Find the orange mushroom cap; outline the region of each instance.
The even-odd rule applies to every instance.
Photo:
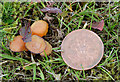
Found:
[[[47,34],[48,30],[48,23],[42,20],[37,20],[39,21],[36,21],[32,24],[30,28],[32,33],[32,35],[37,35],[41,37]]]
[[[27,49],[36,54],[43,52],[46,47],[46,43],[45,43],[44,39],[39,36],[35,35],[32,35],[32,41],[31,42],[27,42],[25,46],[26,46]]]
[[[47,45],[45,49],[45,52],[40,53],[41,56],[45,56],[45,54],[48,55],[52,52],[52,47],[46,40],[45,42]]]
[[[10,49],[15,52],[16,52],[25,51],[23,50],[27,51],[27,48],[25,46],[25,42],[21,39],[24,38],[20,35],[18,36],[17,36],[13,39],[14,40],[10,42]]]

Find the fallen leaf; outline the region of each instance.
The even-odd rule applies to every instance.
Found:
[[[24,42],[30,42],[31,40],[31,33],[30,29],[29,24],[28,25],[23,27],[19,30],[19,34],[22,36],[24,37],[22,38]]]
[[[31,30],[26,28],[28,27],[24,26],[19,30],[19,34],[24,37],[25,36],[25,32],[28,30],[29,33],[30,31]]]
[[[31,33],[30,33],[26,34],[26,35],[23,39],[24,42],[30,42],[31,40]]]
[[[61,9],[54,7],[46,7],[40,10],[43,12],[54,13],[62,13]]]
[[[92,28],[97,29],[101,31],[102,31],[102,30],[104,26],[104,20],[102,20],[98,22],[93,22],[92,24]],[[90,26],[91,25],[87,26],[90,27]]]

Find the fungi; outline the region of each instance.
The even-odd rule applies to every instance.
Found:
[[[24,38],[20,35],[17,36],[13,39],[14,40],[10,42],[10,49],[15,52],[16,52],[25,51],[23,50],[27,51],[27,48],[25,46],[25,42],[21,39]]]
[[[52,52],[52,46],[46,41],[45,40],[46,46],[46,47],[44,51],[46,51],[39,54],[42,56],[45,56],[45,54],[48,55]]]
[[[46,43],[45,43],[44,39],[39,36],[35,35],[32,35],[32,41],[31,42],[27,42],[26,45],[25,45],[28,50],[36,54],[43,52],[46,47]]]
[[[32,35],[37,35],[41,37],[46,35],[48,31],[48,23],[42,20],[37,20],[39,21],[36,21],[32,24],[30,28],[32,33]]]

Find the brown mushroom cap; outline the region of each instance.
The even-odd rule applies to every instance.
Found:
[[[45,52],[43,52],[39,54],[42,56],[46,56],[45,55],[46,52],[46,55],[49,55],[52,51],[52,47],[46,40],[45,42],[47,45],[45,49]]]
[[[47,34],[48,30],[48,23],[42,20],[37,20],[39,21],[36,21],[32,24],[30,28],[32,33],[32,35],[37,35],[41,37]]]
[[[16,52],[25,51],[23,50],[27,51],[27,48],[25,46],[25,42],[21,39],[24,38],[20,35],[18,36],[17,36],[13,39],[14,40],[10,42],[10,49],[15,52]]]
[[[26,46],[27,49],[36,54],[43,52],[46,47],[46,43],[45,43],[44,39],[36,35],[33,35],[32,37],[32,41],[31,42],[27,42],[25,46]]]

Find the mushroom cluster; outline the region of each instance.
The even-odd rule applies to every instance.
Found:
[[[32,34],[31,39],[32,40],[28,42],[24,42],[23,40],[23,36],[19,35],[14,37],[16,38],[12,39],[14,40],[10,42],[10,49],[15,52],[28,51],[28,50],[35,54],[40,54],[41,56],[45,56],[45,54],[48,55],[52,52],[52,46],[48,43],[50,42],[45,41],[42,37],[46,35],[48,31],[48,23],[42,20],[37,20],[39,21],[36,21],[31,25],[30,30]]]

